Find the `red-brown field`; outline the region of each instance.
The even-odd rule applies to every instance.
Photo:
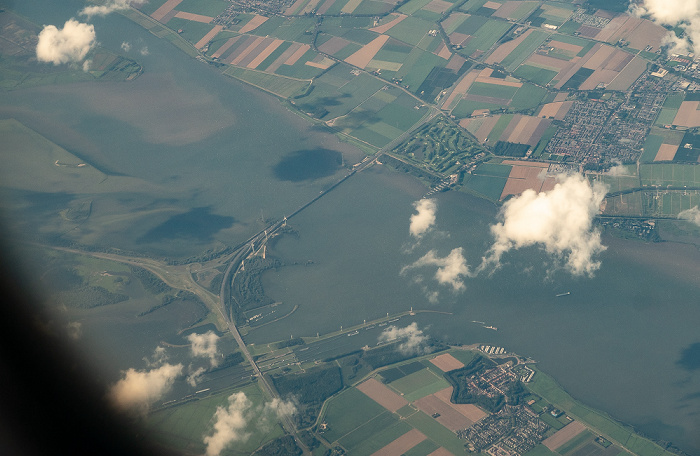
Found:
[[[659,149],[653,161],[670,161],[674,158],[679,146],[678,145],[662,144]]]
[[[434,358],[429,361],[444,372],[447,372],[464,367],[464,364],[458,360],[448,353],[445,353]]]
[[[363,69],[367,66],[384,44],[388,41],[389,37],[388,35],[381,35],[345,59],[345,62]]]
[[[223,29],[223,25],[215,25],[210,31],[195,44],[196,49],[201,49],[205,46]]]
[[[553,450],[560,447],[567,442],[585,430],[587,428],[578,421],[575,421],[570,423],[542,442],[548,449]]]
[[[454,388],[450,387],[446,388],[435,393],[434,396],[450,406],[452,408],[471,421],[476,422],[488,415],[488,414],[473,404],[455,404],[451,402],[451,396]]]
[[[698,109],[700,102],[696,101],[683,101],[674,119],[673,124],[676,125],[688,127],[693,127],[700,126],[700,112]]]
[[[214,19],[213,17],[196,14],[180,11],[175,14],[175,17],[180,18],[191,21],[199,22],[204,23],[210,23]]]
[[[180,4],[183,0],[168,0],[155,11],[151,15],[152,18],[158,21],[162,21],[165,16],[173,10],[176,6]]]
[[[445,427],[453,431],[465,429],[475,423],[463,415],[446,403],[434,395],[430,395],[417,400],[413,404],[429,416],[436,416],[435,420]]]
[[[513,166],[500,198],[502,199],[509,195],[518,195],[529,189],[539,192],[553,187],[555,180],[551,177],[545,177],[546,170],[548,169],[549,165],[545,163],[529,162],[524,162],[512,160],[504,160],[502,164],[508,164]]]
[[[403,454],[427,438],[425,435],[416,429],[413,429],[372,454],[372,456],[394,456]]]
[[[391,412],[395,412],[402,407],[408,404],[408,403],[405,399],[394,392],[376,379],[371,378],[357,386],[356,388]]]
[[[530,35],[533,29],[529,29],[524,33],[520,35],[520,36],[501,45],[484,61],[488,64],[499,63],[506,57],[526,38]]]
[[[392,13],[391,16],[395,17],[391,21],[384,24],[370,29],[372,31],[382,34],[388,31],[394,26],[405,19],[407,16],[403,14],[399,13]]]
[[[554,102],[543,105],[538,115],[539,117],[548,118],[552,118],[558,120],[562,120],[566,114],[573,104],[573,101],[562,101],[558,102]]]
[[[239,31],[241,34],[249,32],[257,28],[269,18],[260,15],[256,15],[249,21],[244,25],[243,25]]]

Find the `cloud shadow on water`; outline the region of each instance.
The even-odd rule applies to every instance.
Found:
[[[196,207],[185,213],[172,216],[167,220],[159,225],[151,229],[145,234],[139,238],[138,243],[151,243],[166,240],[185,240],[197,242],[209,242],[213,240],[213,235],[219,231],[231,227],[235,221],[234,217],[211,214],[211,207]]]
[[[298,150],[286,155],[280,162],[273,166],[273,172],[276,178],[283,181],[298,182],[313,180],[333,175],[342,164],[342,154],[337,151],[320,148],[308,150]]]
[[[690,345],[681,351],[680,359],[675,363],[685,370],[692,371],[700,369],[700,343],[695,343]]]

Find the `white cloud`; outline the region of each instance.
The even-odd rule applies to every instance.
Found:
[[[213,367],[217,366],[219,361],[217,350],[217,344],[219,337],[213,331],[209,331],[203,334],[192,333],[187,338],[191,344],[192,356],[208,357],[210,360],[212,368]]]
[[[119,408],[127,410],[135,410],[144,412],[148,409],[149,405],[161,398],[169,391],[176,378],[182,374],[183,364],[172,365],[164,363],[161,367],[145,371],[138,371],[132,368],[129,369],[123,373],[123,377],[112,387],[110,394],[113,401]]]
[[[410,217],[410,224],[409,231],[411,235],[417,238],[421,238],[426,233],[431,230],[435,222],[436,218],[435,214],[437,209],[437,205],[433,199],[421,199],[421,200],[414,202],[413,205],[417,212]]]
[[[284,417],[293,415],[296,413],[297,409],[294,403],[290,401],[284,401],[278,398],[274,398],[273,400],[265,404],[264,409],[264,416],[271,414],[280,419]]]
[[[207,370],[203,367],[200,367],[193,371],[192,372],[190,368],[190,372],[186,379],[187,383],[192,387],[196,387],[198,383],[201,379],[202,374]]]
[[[527,190],[504,204],[499,214],[503,221],[490,227],[495,240],[479,268],[479,272],[490,266],[498,267],[503,254],[513,249],[537,245],[542,246],[546,252],[563,260],[567,269],[574,275],[592,275],[600,266],[600,262],[592,259],[605,249],[600,240],[600,232],[592,227],[593,218],[598,212],[607,190],[604,184],[596,182],[592,187],[582,175],[557,175],[558,182],[552,190],[538,194],[532,190]]]
[[[448,256],[442,258],[438,257],[435,251],[431,250],[423,256],[410,265],[404,267],[401,271],[402,274],[409,270],[422,267],[435,266],[439,266],[435,274],[435,279],[441,284],[448,285],[452,287],[455,292],[465,289],[463,277],[470,275],[470,271],[463,253],[463,249],[460,247],[452,250]]]
[[[67,329],[68,335],[70,339],[77,340],[81,338],[82,334],[82,323],[77,321],[73,321],[75,322],[69,322],[67,325]]]
[[[130,4],[138,2],[130,0],[112,0],[103,5],[95,5],[87,6],[78,13],[85,16],[89,19],[95,16],[104,16],[118,10],[128,9]]]
[[[150,53],[149,52],[148,47],[145,46],[139,51],[141,55],[146,56]]]
[[[73,19],[69,19],[64,25],[63,29],[59,29],[53,25],[46,25],[38,35],[38,42],[36,50],[37,59],[42,62],[50,62],[55,65],[80,62],[84,59],[95,44],[95,33],[93,25],[81,23]]]
[[[671,51],[677,53],[685,53],[694,51],[694,44],[700,43],[700,0],[644,0],[639,3],[631,3],[629,10],[631,14],[638,16],[644,16],[663,26],[678,26],[683,29],[685,33],[683,38],[678,38],[672,31],[666,36],[664,44],[671,45]]]
[[[608,175],[615,176],[629,176],[630,174],[627,169],[623,164],[619,163],[609,169],[607,173]]]
[[[129,52],[131,49],[131,44],[128,42],[125,41],[121,43],[121,49],[125,52]]]
[[[695,207],[682,211],[678,215],[679,219],[687,220],[699,226],[700,226],[700,209],[697,205]]]
[[[425,343],[428,338],[418,327],[416,322],[414,322],[403,328],[399,328],[393,325],[386,328],[380,335],[378,339],[380,343],[398,340],[402,341],[398,347],[399,351],[407,355],[425,352]]]
[[[213,433],[204,436],[207,456],[218,456],[222,451],[233,443],[246,441],[251,435],[251,428],[257,429],[266,426],[270,416],[282,417],[296,412],[296,408],[291,402],[275,399],[261,407],[253,407],[252,403],[242,391],[231,395],[228,399],[228,407],[218,406],[213,418]]]
[[[145,357],[143,359],[146,363],[149,368],[157,367],[163,364],[167,361],[168,357],[165,347],[159,346],[155,349],[151,358]]]

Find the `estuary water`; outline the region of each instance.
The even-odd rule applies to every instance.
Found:
[[[417,243],[407,231],[414,203],[426,190],[418,180],[378,165],[349,179],[289,222],[300,234],[279,239],[269,253],[288,263],[310,264],[280,268],[263,275],[265,290],[272,299],[300,306],[288,319],[252,331],[246,341],[260,344],[294,336],[316,335],[410,308],[451,313],[419,313],[415,320],[426,333],[452,343],[488,343],[534,358],[575,397],[658,438],[670,440],[693,455],[700,455],[700,305],[700,253],[693,247],[667,243],[652,244],[605,237],[600,269],[593,278],[574,278],[561,271],[548,274],[551,262],[538,248],[507,254],[505,266],[496,272],[465,279],[465,288],[458,293],[434,280],[435,267],[400,271],[432,249],[440,258],[461,247],[470,267],[478,265],[491,241],[489,226],[496,222],[497,208],[486,201],[452,191],[437,195],[437,227]],[[0,118],[14,118],[108,175],[107,182],[128,176],[135,185],[91,194],[93,213],[80,227],[56,231],[67,240],[173,257],[192,256],[206,249],[240,242],[263,226],[262,219],[287,215],[348,172],[338,162],[355,163],[362,155],[285,109],[277,100],[224,77],[117,15],[93,20],[101,45],[118,52],[123,42],[131,43],[131,56],[145,67],[145,74],[129,83],[82,83],[0,93]],[[8,210],[36,232],[43,232],[73,198],[88,197],[69,187],[62,198],[50,198],[48,192],[14,192]],[[35,22],[62,24],[84,4],[76,1],[47,7],[36,2],[23,2],[15,7]],[[121,370],[139,356],[114,355]],[[157,338],[148,337],[139,350],[150,353]],[[114,317],[105,309],[98,324],[107,327]],[[97,323],[85,333],[99,334]]]

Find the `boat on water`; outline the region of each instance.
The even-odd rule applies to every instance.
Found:
[[[355,331],[347,334],[348,337],[353,336],[359,334],[359,331],[357,330]]]
[[[494,326],[484,326],[484,328],[489,329],[496,331],[498,330],[498,328]]]
[[[556,297],[558,297],[567,296],[571,294],[570,290],[569,292],[561,293],[556,295]]]
[[[473,320],[472,323],[475,323],[484,325],[485,323],[485,322]]]

